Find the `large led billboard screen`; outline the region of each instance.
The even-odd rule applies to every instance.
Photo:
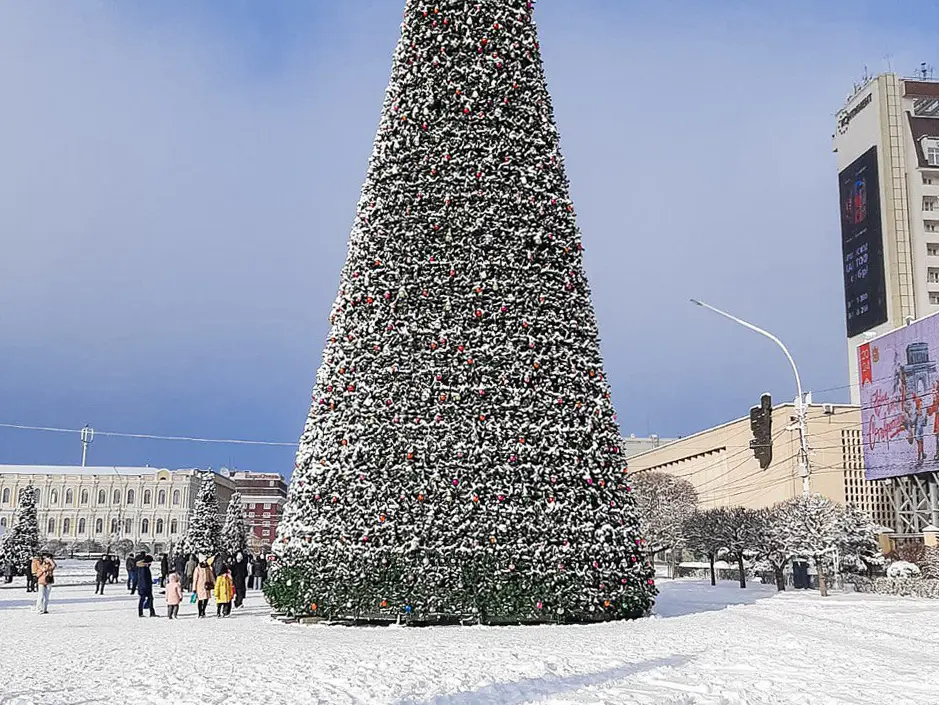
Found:
[[[883,249],[877,156],[876,145],[863,154],[839,174],[840,200],[847,335],[853,337],[887,321],[887,301]]]
[[[939,354],[939,315],[933,315],[894,331],[858,347],[860,394],[866,479],[878,479],[939,470],[939,376],[936,359]]]

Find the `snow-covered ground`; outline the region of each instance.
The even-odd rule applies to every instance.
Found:
[[[55,580],[58,585],[65,585],[86,584],[95,585],[94,560],[57,559],[57,568],[55,572]],[[0,589],[24,591],[25,579],[19,575],[10,586],[0,580]],[[126,573],[122,564],[120,575],[122,582],[126,585]],[[1,699],[0,705],[6,705]]]
[[[662,581],[657,616],[633,622],[585,626],[509,628],[360,628],[284,625],[270,619],[259,593],[250,593],[245,607],[228,620],[194,619],[195,606],[185,602],[179,622],[136,617],[136,600],[115,584],[104,598],[95,596],[91,586],[55,585],[49,615],[39,616],[31,610],[32,598],[21,590],[0,590],[0,705],[75,705],[79,703],[158,703],[239,704],[290,703],[420,705],[540,704],[615,705],[627,703],[687,705],[748,704],[939,704],[939,602],[852,594],[821,599],[815,593],[777,593],[768,585],[742,590],[730,581],[713,588],[704,581]],[[158,612],[164,614],[163,597],[157,596]]]

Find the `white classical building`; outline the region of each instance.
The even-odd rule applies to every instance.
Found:
[[[57,539],[69,544],[92,540],[106,547],[125,539],[154,552],[168,551],[186,532],[190,511],[201,483],[200,470],[171,470],[146,467],[104,467],[0,465],[0,532],[12,526],[21,489],[31,485],[39,491],[38,514],[40,532],[45,540]],[[214,474],[222,519],[235,484],[228,478]]]

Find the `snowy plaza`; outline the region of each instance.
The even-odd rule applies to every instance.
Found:
[[[105,597],[94,596],[91,584],[74,585],[76,569],[69,565],[62,584],[54,587],[49,615],[36,615],[31,597],[20,588],[0,588],[0,698],[2,705],[75,705],[79,703],[317,703],[335,705],[619,704],[624,703],[694,705],[813,703],[891,705],[939,703],[939,671],[934,667],[939,640],[939,601],[838,593],[824,600],[815,592],[776,592],[772,585],[756,585],[743,591],[729,580],[715,587],[698,580],[662,581],[655,617],[587,626],[398,628],[285,625],[272,619],[258,591],[249,592],[245,606],[228,619],[195,619],[195,606],[184,601],[181,620],[137,618],[136,601],[120,584],[109,586]],[[158,614],[165,614],[161,596],[157,595]]]

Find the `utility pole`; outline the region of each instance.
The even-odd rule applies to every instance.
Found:
[[[799,456],[799,469],[802,480],[802,491],[805,496],[811,493],[810,477],[810,468],[807,437],[806,416],[806,409],[800,376],[795,361],[787,348],[779,338],[765,330],[715,307],[695,299],[691,299],[691,303],[712,311],[770,339],[780,347],[786,356],[792,368],[795,377],[798,395],[795,406],[800,445]]]
[[[86,465],[87,451],[90,444],[94,439],[94,429],[87,425],[85,425],[81,430],[82,456],[81,465],[84,469]]]

